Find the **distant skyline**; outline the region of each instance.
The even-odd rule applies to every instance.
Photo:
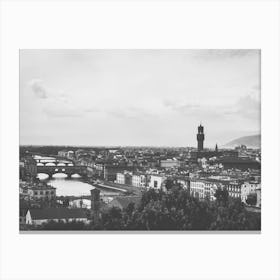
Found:
[[[201,122],[205,129],[205,147],[214,148],[216,142],[220,146],[236,138],[260,133],[260,50],[255,50],[20,50],[20,145],[58,145],[93,146],[196,146],[197,127]]]

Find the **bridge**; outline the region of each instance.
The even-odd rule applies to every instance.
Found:
[[[74,163],[72,161],[68,161],[64,160],[65,161],[57,160],[58,159],[46,161],[45,159],[36,159],[37,164],[41,165],[45,165],[45,166],[49,164],[53,164],[53,166],[73,166]]]
[[[43,165],[41,166],[37,165],[37,174],[39,173],[43,173],[48,175],[50,179],[54,174],[58,173],[62,173],[66,174],[69,178],[74,174],[77,174],[83,177],[87,176],[87,170],[86,166],[73,166],[75,165],[67,166],[58,166],[60,165],[52,166]]]
[[[28,155],[35,156],[40,156],[43,158],[41,159],[36,159],[36,161],[44,160],[45,159],[53,158],[57,160],[67,161],[70,162],[74,163],[74,160],[66,157],[60,156],[56,154],[55,155],[49,154],[45,154],[37,152],[28,152]],[[51,163],[51,159],[50,160]]]

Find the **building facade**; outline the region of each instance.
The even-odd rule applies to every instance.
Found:
[[[121,184],[132,185],[132,177],[133,179],[132,173],[124,171],[125,172],[118,172],[116,175],[116,183]]]
[[[165,160],[161,160],[160,163],[160,167],[165,168],[173,168],[178,167],[180,166],[180,162],[178,160],[174,159],[167,159]]]
[[[152,188],[159,189],[161,188],[163,184],[166,179],[166,177],[162,175],[151,175],[150,178],[149,187]]]
[[[261,186],[259,182],[253,181],[247,181],[249,182],[244,182],[241,187],[241,201],[245,203],[246,203],[247,198],[249,194],[256,194],[257,196],[257,190],[260,190],[261,188]],[[261,202],[257,203],[260,204],[260,203]],[[260,194],[259,195],[260,197]]]
[[[230,182],[228,182],[225,186],[228,192],[229,196],[229,197],[236,198],[241,200],[241,191],[242,183],[234,181]]]
[[[147,176],[143,174],[137,173],[136,173],[132,175],[132,186],[139,187],[143,187],[147,186]]]
[[[36,186],[28,187],[27,190],[27,194],[28,194],[30,198],[37,199],[52,199],[56,197],[56,188],[55,188],[51,186],[47,185],[45,186]]]

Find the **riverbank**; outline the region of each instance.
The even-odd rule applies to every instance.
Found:
[[[127,195],[130,194],[135,195],[139,195],[142,193],[141,189],[133,186],[118,184],[116,183],[103,180],[96,180],[89,178],[84,178],[83,181],[97,188],[103,189],[107,189],[118,192],[122,192],[122,193]]]

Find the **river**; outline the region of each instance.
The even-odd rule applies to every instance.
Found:
[[[49,179],[47,174],[39,173],[37,176],[40,180],[45,181],[49,184],[56,188],[56,195],[59,196],[73,196],[90,195],[90,190],[94,188],[92,185],[82,181],[80,176],[78,175],[72,175],[72,177],[67,179],[67,175],[62,173],[58,173],[53,175],[51,179]],[[41,162],[48,162],[55,161],[55,158],[49,157],[44,157],[36,155],[34,158],[35,160],[39,160],[39,158]],[[101,193],[101,195],[108,195],[112,194],[112,191],[104,189],[100,189]],[[64,163],[67,162],[64,160],[59,162]],[[46,165],[54,165],[54,163],[50,163]],[[41,163],[37,163],[37,165],[41,165]]]

